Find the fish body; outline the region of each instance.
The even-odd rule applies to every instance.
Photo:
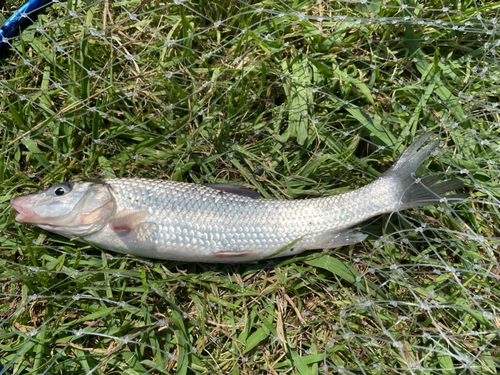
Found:
[[[289,255],[310,249],[336,246],[334,236],[364,220],[369,213],[371,217],[394,209],[397,197],[386,195],[385,199],[373,199],[370,192],[373,188],[392,192],[391,181],[383,180],[361,191],[342,196],[305,200],[295,200],[287,201],[254,199],[195,184],[142,179],[105,179],[102,183],[111,190],[115,198],[117,212],[123,213],[102,229],[83,238],[88,241],[104,248],[153,258],[210,262],[233,262],[257,260],[271,256],[275,252],[290,244],[280,255]]]
[[[418,139],[387,172],[371,183],[359,189],[343,194],[329,197],[288,201],[278,200],[256,199],[206,185],[145,179],[114,178],[88,182],[62,183],[37,193],[15,198],[10,203],[19,213],[15,220],[35,225],[70,238],[78,237],[99,247],[122,253],[159,259],[223,263],[237,263],[296,254],[308,249],[333,248],[362,241],[367,236],[352,229],[356,225],[374,216],[413,207],[444,202],[441,194],[460,188],[462,183],[454,180],[436,184],[437,177],[418,177],[413,174],[438,144],[434,141],[418,150],[431,134],[426,134]],[[466,194],[446,195],[447,202],[463,200]]]

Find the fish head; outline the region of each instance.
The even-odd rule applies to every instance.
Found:
[[[11,205],[18,213],[15,220],[21,223],[35,225],[41,228],[70,238],[86,236],[103,228],[114,214],[116,209],[116,203],[110,188],[105,182],[63,182],[41,191],[31,194],[21,196],[11,199]]]

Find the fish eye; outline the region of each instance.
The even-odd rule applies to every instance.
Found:
[[[60,196],[66,193],[65,189],[63,187],[59,187],[55,189],[55,194],[58,196]]]
[[[54,189],[54,194],[57,196],[61,196],[71,191],[73,186],[73,184],[71,183],[64,183],[57,185]]]

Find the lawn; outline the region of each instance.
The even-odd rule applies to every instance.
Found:
[[[10,39],[0,56],[0,282],[0,373],[31,374],[443,374],[496,373],[500,360],[500,251],[500,108],[500,24],[497,19],[500,3],[468,0],[446,2],[430,1],[261,1],[224,0],[217,2],[175,0],[171,3],[139,1],[68,1],[48,7],[20,36]],[[367,221],[358,228],[369,236],[364,242],[331,250],[319,250],[251,264],[223,265],[160,261],[117,254],[15,222],[9,199],[64,181],[79,181],[110,177],[140,177],[200,183],[238,183],[258,190],[265,199],[301,199],[338,194],[362,187],[385,171],[418,135],[433,130],[441,141],[440,148],[418,172],[463,180],[471,197],[463,202],[408,210]],[[20,5],[8,0],[1,9],[4,18]]]

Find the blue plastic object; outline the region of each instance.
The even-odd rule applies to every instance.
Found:
[[[0,28],[0,48],[5,48],[9,44],[4,42],[4,38],[9,38],[17,32],[23,24],[30,24],[40,11],[45,8],[46,5],[52,3],[52,0],[28,0],[9,17]]]

